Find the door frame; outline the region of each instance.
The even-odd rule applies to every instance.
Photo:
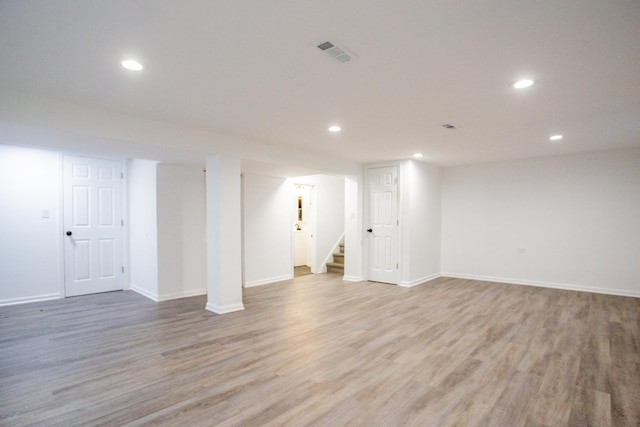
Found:
[[[317,198],[317,185],[313,184],[296,182],[296,178],[291,178],[290,212],[291,216],[291,234],[290,238],[291,244],[291,277],[294,277],[295,259],[295,233],[293,224],[296,222],[295,215],[295,200],[296,186],[301,185],[309,188],[309,196],[311,216],[310,235],[308,245],[308,250],[307,259],[312,274],[323,273],[322,268],[317,269],[318,252],[317,241],[318,243],[317,232],[318,211]]]
[[[122,230],[122,264],[125,270],[122,277],[123,283],[123,290],[128,290],[130,282],[129,243],[129,217],[128,194],[128,172],[129,160],[119,157],[95,155],[85,153],[81,154],[73,152],[63,151],[58,151],[58,223],[59,273],[60,294],[61,298],[66,298],[65,255],[65,244],[64,233],[65,229],[64,220],[64,156],[83,157],[120,162],[121,163],[123,176],[122,180],[121,197],[122,216],[124,223]]]
[[[307,264],[313,273],[317,273],[314,270],[318,256],[317,237],[317,221],[318,210],[316,200],[317,191],[316,190],[316,185],[310,184],[301,184],[293,179],[291,186],[291,224],[298,222],[296,216],[296,205],[295,207],[297,186],[303,186],[308,189],[309,201],[309,215],[311,220],[307,226],[309,231],[309,237],[307,241]],[[296,255],[296,243],[295,230],[291,231],[291,274],[293,275],[296,265],[295,261]]]
[[[370,197],[369,180],[370,170],[373,169],[388,167],[397,167],[397,215],[398,223],[396,249],[396,254],[398,266],[397,276],[394,285],[398,285],[401,281],[403,265],[401,261],[402,257],[403,216],[402,209],[402,163],[398,161],[380,163],[368,164],[364,166],[364,198],[364,206],[362,230],[363,236],[369,235],[366,230],[369,226],[371,220],[370,215]],[[364,239],[366,242],[363,246],[363,251],[364,279],[368,281],[370,278],[370,253],[371,241],[368,237]]]

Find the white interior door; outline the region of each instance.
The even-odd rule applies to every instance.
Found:
[[[123,289],[122,236],[122,163],[115,161],[81,157],[65,156],[63,168],[63,200],[65,287],[65,296],[73,296],[111,291]]]
[[[398,167],[373,168],[368,170],[368,200],[369,210],[368,214],[369,226],[367,230],[369,246],[368,245],[369,263],[368,279],[372,281],[397,284],[398,278],[398,197],[397,186]]]

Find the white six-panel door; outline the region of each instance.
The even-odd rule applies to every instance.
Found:
[[[72,296],[112,291],[123,289],[122,242],[122,164],[116,161],[70,156],[64,156],[63,175],[63,195],[65,287],[65,296]]]
[[[368,280],[380,282],[397,284],[398,278],[398,205],[397,182],[398,170],[396,166],[391,167],[373,168],[368,170],[368,199],[369,210],[368,214],[369,226],[367,230],[369,244],[368,249],[369,257]]]

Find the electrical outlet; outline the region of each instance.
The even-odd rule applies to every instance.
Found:
[[[50,218],[50,210],[48,209],[42,209],[42,218],[46,219]]]
[[[525,248],[517,248],[516,251],[518,254],[525,254],[527,251],[527,249]]]

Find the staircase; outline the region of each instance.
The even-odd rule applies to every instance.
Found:
[[[327,272],[332,273],[336,273],[344,275],[344,244],[340,242],[339,247],[340,253],[333,253],[333,262],[327,262],[326,267],[327,265]]]

